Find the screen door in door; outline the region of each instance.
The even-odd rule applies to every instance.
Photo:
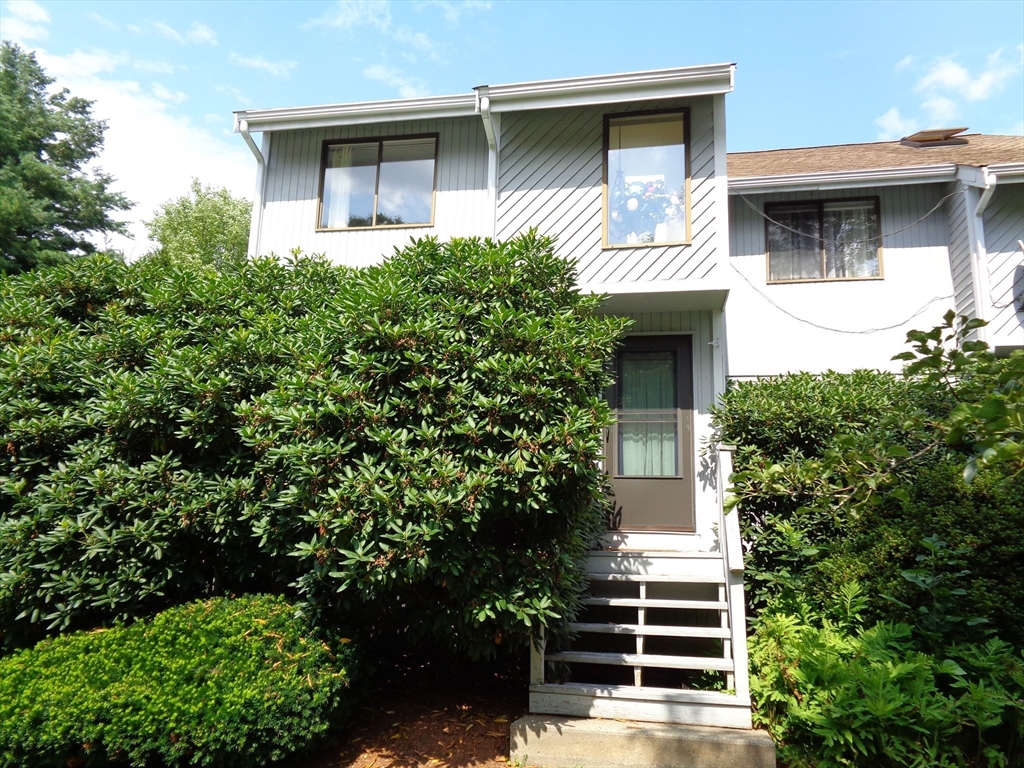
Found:
[[[687,336],[629,337],[616,357],[616,381],[611,393],[617,423],[609,430],[606,448],[606,467],[611,477],[617,520],[621,514],[620,530],[694,530],[692,431],[693,427],[692,362],[691,338]]]

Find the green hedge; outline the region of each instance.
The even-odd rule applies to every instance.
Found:
[[[297,597],[307,615],[369,629],[399,628],[477,657],[526,639],[539,624],[559,627],[575,612],[584,584],[577,564],[603,526],[606,497],[598,465],[609,409],[602,396],[608,377],[605,367],[625,323],[595,313],[601,299],[576,293],[573,265],[554,254],[551,240],[530,233],[505,242],[418,240],[379,266],[358,270],[332,266],[319,258],[265,259],[213,267],[161,258],[125,265],[94,257],[0,282],[0,635],[8,645],[27,643],[42,634],[143,617],[183,601],[220,594],[269,591]]]
[[[260,766],[300,749],[330,728],[350,705],[353,646],[341,642],[334,650],[294,618],[294,609],[278,597],[256,596],[198,602],[161,612],[153,620],[107,630],[68,634],[0,659],[0,767],[37,768],[68,765],[181,765]]]

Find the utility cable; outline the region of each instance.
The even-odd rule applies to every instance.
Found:
[[[784,314],[797,321],[825,331],[850,335],[867,335],[879,332],[897,329],[904,326],[912,320],[925,312],[936,301],[954,298],[952,295],[938,296],[932,298],[907,319],[894,325],[857,331],[827,327],[798,316],[789,311],[781,306],[769,296],[761,290],[730,260],[730,265],[743,279],[751,288],[770,304]]]
[[[879,244],[881,240],[901,233],[925,220],[941,207],[945,201],[958,194],[960,190],[955,190],[942,198],[926,213],[915,221],[897,230],[864,240],[843,240],[841,245]],[[823,244],[836,243],[836,238],[826,238],[806,233],[777,221],[768,216],[759,208],[748,200],[742,193],[738,193],[738,197],[749,207],[768,222],[774,225],[806,238],[815,240]]]

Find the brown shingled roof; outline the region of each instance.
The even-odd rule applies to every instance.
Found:
[[[899,141],[734,153],[728,153],[728,175],[732,178],[798,174],[822,172],[849,171],[954,163],[964,165],[979,166],[1005,163],[1024,162],[1024,136],[1013,136],[966,134],[968,141],[966,145],[917,148],[902,145]]]

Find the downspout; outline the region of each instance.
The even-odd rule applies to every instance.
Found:
[[[257,174],[254,195],[249,241],[249,257],[254,258],[259,255],[260,249],[261,229],[263,209],[263,201],[265,189],[266,169],[265,157],[250,135],[247,120],[236,118],[237,130],[242,136],[257,161]]]
[[[498,154],[497,133],[496,127],[500,131],[500,116],[491,114],[490,107],[489,89],[487,85],[476,87],[476,107],[481,116],[488,146],[488,159],[487,182],[489,206],[491,210],[491,237],[496,237],[497,201]]]
[[[969,232],[971,243],[972,266],[975,276],[975,315],[980,319],[989,321],[992,307],[990,268],[988,261],[983,214],[991,200],[994,193],[997,181],[995,175],[990,173],[987,167],[980,167],[980,178],[969,186],[965,185]],[[977,332],[979,340],[988,341],[988,327],[981,327]],[[972,191],[978,195],[977,202],[972,206]]]

